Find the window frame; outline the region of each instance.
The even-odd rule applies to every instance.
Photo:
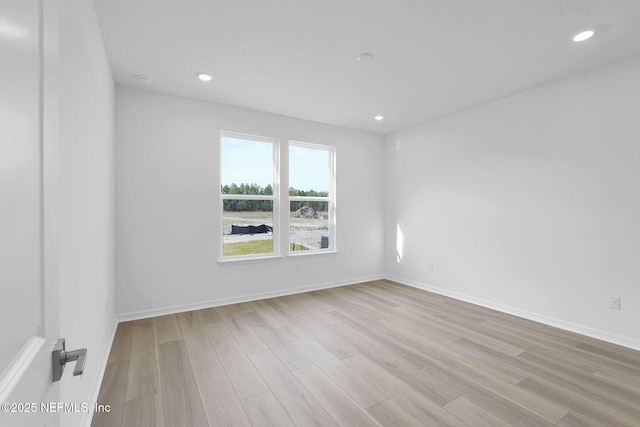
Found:
[[[337,234],[336,213],[336,147],[328,145],[305,142],[293,140],[288,140],[287,167],[288,175],[287,180],[287,201],[286,205],[287,213],[287,256],[293,257],[333,253],[337,253],[337,245],[336,238]],[[291,162],[289,150],[291,146],[327,151],[329,160],[329,197],[307,196],[291,196],[288,191],[291,186],[290,179],[290,170]],[[329,244],[328,248],[311,249],[302,251],[291,251],[291,220],[290,207],[291,203],[296,201],[315,201],[328,203],[328,224]]]
[[[280,217],[280,140],[276,138],[226,131],[220,131],[218,143],[219,143],[219,183],[218,187],[220,204],[219,207],[220,216],[219,231],[220,235],[219,244],[219,251],[218,262],[227,262],[266,259],[281,257],[280,243],[280,231],[279,233]],[[223,165],[222,141],[225,137],[229,138],[267,143],[272,143],[272,158],[273,172],[272,195],[230,194],[224,194],[222,191],[223,186],[222,179]],[[272,201],[273,227],[275,231],[272,234],[272,252],[230,256],[224,256],[224,200],[268,200]]]

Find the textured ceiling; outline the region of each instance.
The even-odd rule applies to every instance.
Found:
[[[153,82],[146,89],[383,134],[487,102],[640,53],[640,0],[93,0],[116,83],[127,86],[141,86],[135,75],[149,76]],[[586,28],[598,29],[595,37],[578,45],[570,37]],[[201,83],[194,74],[199,71],[209,72],[215,77],[210,83]],[[365,51],[375,55],[372,62],[358,62],[356,57]],[[377,113],[386,116],[380,123],[372,119]]]

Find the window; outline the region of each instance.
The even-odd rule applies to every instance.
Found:
[[[281,199],[279,183],[287,177],[280,177],[279,160],[279,141],[275,139],[223,132],[220,139],[221,166],[220,171],[220,193],[222,213],[221,259],[240,259],[278,256],[283,250],[290,255],[298,255],[335,251],[335,156],[333,147],[290,141],[288,157],[289,183],[288,198]],[[286,196],[284,187],[282,197]]]
[[[278,198],[278,141],[273,139],[227,133],[221,133],[221,188],[222,222],[222,257],[264,256],[278,254],[277,233],[274,233],[274,226],[277,222]]]
[[[335,194],[334,149],[330,147],[297,142],[289,142],[289,231],[290,253],[304,253],[300,251],[328,251],[335,250]]]

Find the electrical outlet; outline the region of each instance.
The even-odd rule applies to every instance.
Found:
[[[618,296],[609,296],[609,308],[611,309],[620,310],[621,308],[621,298]]]
[[[429,263],[428,266],[428,271],[429,271],[433,272],[434,270],[434,265],[433,263]]]
[[[301,272],[301,268],[300,265],[296,265],[295,267],[295,271],[296,273],[300,273]]]

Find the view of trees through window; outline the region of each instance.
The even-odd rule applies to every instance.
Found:
[[[278,202],[273,190],[277,172],[275,164],[277,141],[268,139],[255,138],[229,134],[223,134],[221,138],[221,193],[223,213],[222,232],[223,236],[222,249],[223,257],[269,254],[275,253],[274,240],[274,203]]]
[[[269,184],[265,189],[256,184],[249,184],[243,183],[239,185],[233,183],[230,185],[225,185],[221,186],[221,190],[222,194],[254,195],[273,195],[273,188]],[[223,201],[225,211],[246,211],[267,210],[271,210],[271,205],[254,200],[227,200]],[[289,190],[289,196],[318,197],[329,197],[328,191],[302,190],[295,189],[291,187]],[[295,211],[306,205],[311,207],[316,210],[327,206],[322,202],[306,201],[298,201],[290,203],[290,210]]]

